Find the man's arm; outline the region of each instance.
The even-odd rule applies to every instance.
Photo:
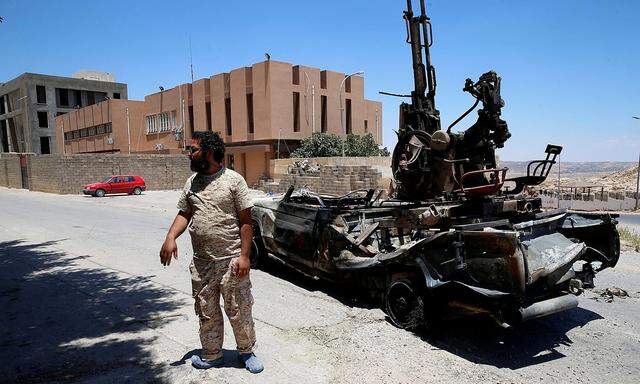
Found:
[[[170,264],[172,255],[176,260],[178,257],[178,252],[177,245],[175,240],[185,231],[191,218],[191,214],[181,211],[178,212],[170,228],[160,251],[160,259],[162,264],[166,266]]]
[[[238,212],[238,216],[240,228],[241,248],[241,256],[235,261],[234,270],[237,276],[241,278],[247,275],[250,269],[250,258],[249,258],[253,233],[251,214],[251,207]]]

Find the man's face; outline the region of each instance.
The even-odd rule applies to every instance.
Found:
[[[192,171],[197,172],[206,172],[210,167],[210,163],[207,158],[207,153],[201,148],[199,144],[199,140],[192,140],[189,154],[190,162],[190,167]]]

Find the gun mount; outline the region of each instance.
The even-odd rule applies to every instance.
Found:
[[[415,201],[435,198],[458,191],[463,191],[465,186],[461,184],[463,177],[470,185],[479,186],[491,184],[494,180],[487,180],[486,176],[496,176],[495,148],[502,148],[510,136],[506,122],[500,118],[504,102],[500,93],[501,79],[493,70],[483,74],[476,83],[467,78],[463,91],[470,93],[476,100],[472,107],[450,125],[445,132],[441,130],[440,115],[435,105],[436,83],[436,74],[430,58],[430,48],[433,43],[431,23],[427,14],[424,0],[420,0],[421,15],[413,16],[412,0],[407,0],[407,10],[403,13],[407,26],[407,41],[411,46],[414,81],[414,89],[411,93],[411,104],[402,103],[400,107],[398,142],[394,150],[392,160],[392,169],[396,185],[396,197],[401,200]],[[482,102],[482,107],[478,112],[478,118],[475,124],[462,133],[452,133],[450,129],[476,108]],[[471,175],[465,176],[468,172],[476,172]]]

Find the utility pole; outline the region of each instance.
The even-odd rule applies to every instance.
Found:
[[[557,160],[558,158],[557,164],[558,168],[557,187],[557,200],[558,198],[557,207],[559,210],[560,206],[560,197],[561,199],[560,192],[560,156],[559,154]]]
[[[281,133],[282,129],[280,128],[279,130],[277,146],[277,159],[279,159],[280,151],[280,147]]]
[[[128,145],[128,154],[131,154],[131,145],[130,126],[130,121],[128,105],[125,109],[127,124]]]
[[[358,71],[353,73],[346,76],[342,81],[340,85],[339,92],[338,97],[339,95],[340,110],[341,132],[345,134],[345,142],[346,140],[346,134],[344,118],[345,118],[344,114],[344,110],[342,96],[344,85],[347,79],[353,76],[357,75],[364,76],[364,71]],[[345,144],[343,141],[342,150],[342,157],[346,156],[345,155]]]
[[[638,210],[639,206],[640,192],[640,154],[639,157],[638,162],[637,177],[636,194],[635,198],[636,196],[635,210]]]
[[[640,191],[640,155],[639,153],[638,167],[637,172],[636,195],[635,210],[638,210],[639,206],[639,202],[640,196],[639,197]],[[640,118],[636,116],[632,116],[633,119],[640,120]]]
[[[315,133],[315,84],[312,84],[312,134]]]
[[[64,136],[64,121],[63,121],[60,127],[62,130],[62,154],[65,155],[67,154],[67,141],[65,137]]]

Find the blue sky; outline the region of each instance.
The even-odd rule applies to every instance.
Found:
[[[347,72],[365,70],[367,98],[384,102],[383,128],[385,144],[393,147],[397,125],[397,99],[377,94],[380,90],[402,93],[411,91],[412,79],[409,46],[404,43],[405,27],[402,18],[404,0],[311,1],[65,1],[0,0],[0,14],[5,20],[0,26],[0,81],[10,79],[26,71],[67,76],[80,69],[104,70],[114,73],[118,81],[129,83],[129,98],[138,99],[162,86],[169,87],[189,80],[188,42],[191,37],[196,79],[263,60],[263,52],[270,52],[272,59]],[[496,70],[503,78],[504,117],[513,135],[499,155],[505,160],[523,160],[540,157],[547,142],[565,145],[564,161],[635,161],[640,150],[640,121],[630,117],[640,115],[640,23],[640,0],[558,0],[522,1],[492,0],[476,1],[428,0],[435,38],[432,54],[438,77],[437,101],[445,127],[472,104],[472,98],[461,91],[466,77],[474,79],[487,70]],[[458,127],[469,126],[473,121],[468,117]]]

